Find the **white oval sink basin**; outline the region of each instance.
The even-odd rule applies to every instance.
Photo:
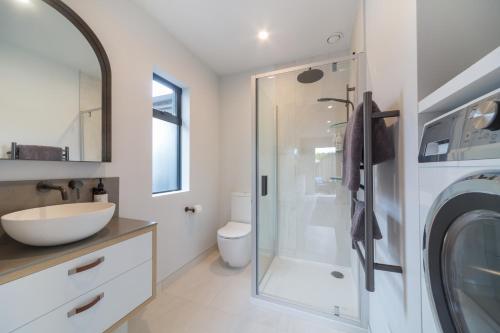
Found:
[[[80,240],[90,236],[96,233],[106,226],[113,215],[115,208],[115,203],[93,202],[48,206],[24,210],[8,214],[1,217],[1,223],[3,228],[8,235],[14,239],[22,243],[35,246],[48,246],[59,245]]]

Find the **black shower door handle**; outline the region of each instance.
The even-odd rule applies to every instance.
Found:
[[[268,177],[267,175],[263,175],[262,177],[261,175],[261,196],[267,196],[268,192]]]

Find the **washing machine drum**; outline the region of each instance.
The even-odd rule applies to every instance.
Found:
[[[424,266],[428,293],[433,302],[434,313],[439,322],[443,332],[476,332],[487,333],[500,332],[500,173],[484,173],[463,179],[453,184],[440,194],[429,213],[424,233]]]

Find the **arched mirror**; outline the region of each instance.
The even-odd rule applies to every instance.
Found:
[[[22,160],[78,161],[111,162],[111,72],[108,58],[99,40],[86,23],[73,11],[59,0],[0,0],[0,159]]]

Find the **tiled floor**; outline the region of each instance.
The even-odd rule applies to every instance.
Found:
[[[248,333],[313,333],[342,333],[331,327],[331,323],[323,320],[314,320],[307,317],[298,316],[261,305],[254,304],[250,300],[250,282],[251,266],[241,270],[235,270],[225,267],[219,257],[218,253],[214,252],[201,262],[187,271],[179,278],[158,293],[157,298],[147,306],[145,310],[129,321],[129,333]]]
[[[312,307],[319,311],[331,314],[333,314],[338,306],[339,315],[352,320],[359,320],[358,299],[358,295],[357,288],[350,269],[346,267],[335,266],[331,265],[290,258],[279,257],[275,257],[260,286],[262,293],[268,295],[288,300],[300,305]],[[336,278],[331,275],[331,271],[339,271],[345,276],[340,279]]]

